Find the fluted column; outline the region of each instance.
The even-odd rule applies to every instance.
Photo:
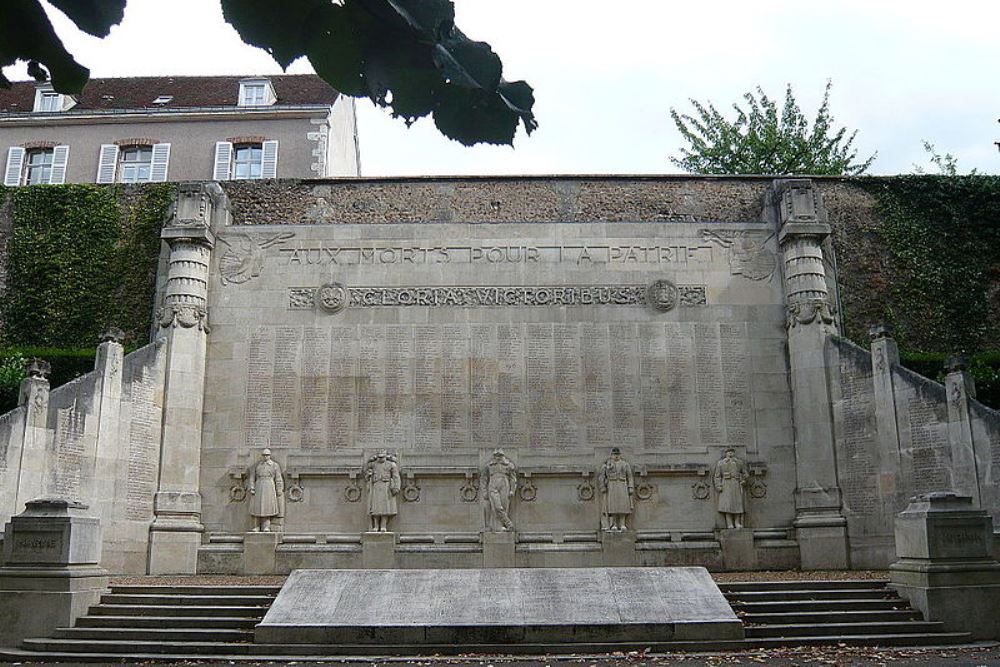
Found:
[[[159,338],[164,359],[164,389],[159,484],[154,500],[154,521],[151,527],[149,574],[180,573],[195,573],[197,569],[197,550],[201,540],[201,498],[199,486],[208,320],[208,287],[209,265],[214,238],[211,228],[213,212],[220,208],[221,191],[212,191],[211,186],[181,185],[172,217],[163,229],[162,237],[170,247],[164,302],[158,314]]]
[[[827,337],[836,331],[822,247],[830,231],[819,194],[809,179],[789,179],[775,182],[774,196],[779,226],[779,242],[782,255],[793,407],[797,480],[795,521],[803,569],[835,569],[848,567],[846,521],[842,512],[835,457],[832,403],[826,345]]]

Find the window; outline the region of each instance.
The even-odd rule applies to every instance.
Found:
[[[24,184],[28,185],[47,184],[51,182],[51,178],[53,159],[53,149],[35,149],[28,152],[25,170]]]
[[[147,182],[151,180],[152,153],[152,146],[132,146],[121,149],[119,155],[119,169],[118,182],[126,183]]]
[[[75,104],[74,98],[55,92],[50,84],[39,84],[36,88],[33,111],[38,112],[49,113],[60,112],[70,108]]]
[[[258,179],[261,178],[261,174],[263,151],[262,144],[234,145],[233,156],[234,154],[232,176],[234,180]]]
[[[215,156],[215,165],[213,179],[218,181],[227,180],[242,180],[268,178],[277,178],[278,141],[246,142],[245,143],[217,142]]]
[[[62,95],[54,92],[41,92],[39,96],[38,108],[37,111],[44,112],[56,112],[62,110]]]
[[[239,96],[238,101],[238,106],[267,106],[276,103],[276,96],[270,80],[266,79],[248,79],[240,82]]]
[[[170,143],[157,143],[149,145],[133,145],[120,147],[115,144],[105,144],[101,146],[98,166],[97,183],[106,183],[119,182],[126,183],[149,182],[162,182],[167,180],[170,151]]]
[[[65,145],[35,148],[9,147],[6,166],[4,173],[4,185],[9,186],[51,184],[61,184],[65,182],[66,169],[68,161],[69,147]]]

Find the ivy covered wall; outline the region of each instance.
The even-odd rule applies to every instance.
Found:
[[[9,235],[5,240],[6,270],[4,290],[0,298],[0,317],[4,323],[0,336],[3,346],[42,346],[58,348],[93,348],[102,332],[112,324],[126,331],[128,345],[139,346],[148,342],[157,263],[160,250],[160,228],[176,189],[171,185],[156,184],[139,186],[72,185],[17,188],[3,191],[6,229]]]

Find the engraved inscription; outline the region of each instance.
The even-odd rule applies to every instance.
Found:
[[[746,332],[742,325],[664,322],[622,323],[374,324],[329,327],[262,327],[251,333],[247,369],[247,442],[285,442],[308,449],[347,448],[435,451],[490,447],[546,449],[556,451],[612,446],[655,452],[722,444],[753,448],[754,442]]]
[[[873,439],[874,407],[874,394],[871,366],[857,362],[842,353],[839,366],[840,389],[842,397],[839,406],[843,426],[840,438],[845,460],[843,464],[846,472],[841,481],[846,507],[851,513],[859,515],[872,515],[878,507],[877,476],[873,453],[877,447]]]
[[[707,305],[707,291],[704,285],[674,285],[664,280],[655,282],[656,289],[651,289],[649,285],[574,285],[548,286],[434,286],[380,287],[346,287],[347,297],[338,297],[336,308],[324,308],[324,312],[338,312],[346,302],[352,308],[407,307],[496,307],[613,306],[650,306],[666,312],[675,306],[696,307]],[[311,309],[315,303],[325,304],[324,298],[306,294],[312,288],[296,287],[288,289],[288,308],[292,310]],[[664,290],[664,284],[671,287]]]
[[[156,437],[159,419],[159,412],[154,404],[155,383],[143,373],[129,384],[131,403],[131,416],[129,430],[127,473],[125,484],[125,519],[141,521],[151,519],[153,512],[153,498],[156,487],[157,458],[158,442]]]
[[[83,438],[86,418],[84,413],[71,409],[59,409],[55,436],[56,462],[51,489],[51,493],[63,498],[79,498],[81,489],[81,477],[83,473]]]

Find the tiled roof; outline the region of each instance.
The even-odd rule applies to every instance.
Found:
[[[91,79],[76,98],[77,102],[73,110],[177,109],[184,108],[237,106],[240,80],[258,77],[242,76],[166,76],[162,77],[140,77]],[[333,105],[339,93],[316,75],[275,75],[262,77],[271,81],[277,97],[276,105]],[[34,81],[14,82],[10,89],[0,89],[0,113],[20,113],[33,111],[36,86]],[[172,96],[172,100],[164,104],[153,104],[154,100],[161,96]]]

